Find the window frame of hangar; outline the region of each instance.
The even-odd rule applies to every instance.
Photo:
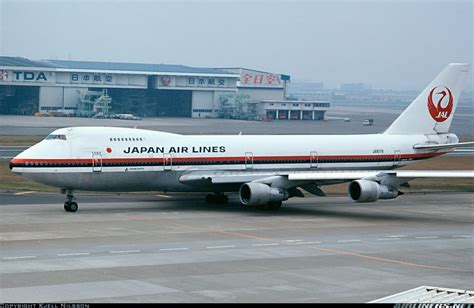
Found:
[[[191,111],[196,112],[201,113],[199,112],[206,113],[210,113],[214,112],[213,109],[194,109]]]

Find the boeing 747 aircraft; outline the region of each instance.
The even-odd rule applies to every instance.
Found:
[[[137,129],[106,127],[70,127],[56,130],[42,141],[26,150],[13,159],[10,164],[12,171],[38,182],[60,188],[62,193],[66,194],[65,211],[74,212],[79,208],[74,196],[74,190],[116,191],[209,192],[207,202],[227,202],[226,192],[238,192],[242,205],[254,205],[264,209],[279,209],[283,201],[296,196],[303,197],[302,189],[317,196],[325,196],[321,186],[339,183],[348,182],[348,196],[356,202],[373,202],[379,199],[392,199],[402,194],[399,189],[412,179],[423,177],[473,177],[473,170],[455,171],[423,171],[395,170],[401,166],[442,155],[458,147],[473,146],[474,142],[459,143],[458,136],[448,132],[470,65],[456,63],[447,66],[383,133],[358,135],[184,135]]]

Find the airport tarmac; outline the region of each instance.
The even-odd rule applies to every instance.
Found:
[[[0,193],[1,236],[0,267],[0,302],[366,302],[423,285],[471,290],[474,278],[473,243],[473,193],[413,194],[369,204],[354,204],[344,196],[297,198],[290,200],[277,212],[260,211],[252,207],[241,207],[235,195],[227,205],[206,205],[201,194],[78,194],[79,211],[73,214],[62,210],[63,195],[23,191]]]
[[[141,121],[113,119],[100,119],[65,117],[44,117],[0,115],[0,135],[46,135],[59,128],[75,126],[109,126],[147,129],[182,134],[275,134],[362,134],[382,133],[404,110],[402,109],[356,107],[334,106],[327,113],[328,121],[275,120],[271,121],[252,121],[225,119],[183,118],[145,118]],[[461,139],[472,136],[474,129],[474,115],[470,113],[463,114],[456,113],[452,122],[451,132],[457,134]],[[361,125],[365,119],[373,119],[375,124],[368,126]],[[350,122],[345,122],[343,118],[350,118]]]

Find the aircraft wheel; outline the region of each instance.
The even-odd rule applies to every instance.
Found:
[[[206,195],[205,201],[208,203],[213,203],[214,201],[214,195],[210,194]]]
[[[65,202],[64,205],[64,210],[68,212],[72,211],[71,210],[70,207],[70,203],[69,202]]]
[[[223,204],[228,202],[228,198],[226,195],[222,194],[216,195],[212,194],[208,194],[205,199],[207,203]]]
[[[72,201],[74,202],[72,202],[69,204],[70,212],[74,212],[72,213],[76,212],[79,207],[76,202]]]
[[[276,202],[270,203],[268,209],[270,210],[272,210],[276,211],[280,209],[282,205],[282,204],[281,200],[280,202]]]
[[[228,202],[228,196],[226,195],[221,195],[217,196],[218,198],[218,203],[222,203],[223,204]]]
[[[271,210],[275,211],[280,209],[282,205],[282,204],[281,200],[280,202],[271,202],[266,204],[258,205],[255,207],[259,210]]]
[[[267,210],[269,209],[269,205],[268,203],[266,204],[262,204],[256,205],[256,208],[259,210]]]

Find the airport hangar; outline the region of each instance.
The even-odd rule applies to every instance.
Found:
[[[112,109],[114,113],[130,113],[143,116],[196,117],[218,117],[222,98],[234,95],[245,95],[259,107],[256,115],[257,119],[276,119],[313,120],[324,119],[330,103],[315,101],[286,101],[286,88],[291,76],[241,68],[199,68],[180,65],[54,60],[32,60],[24,58],[0,56],[0,114],[10,114],[31,115],[37,112],[70,115],[74,114],[80,97],[91,91],[100,91],[107,88],[107,93],[112,99]]]

